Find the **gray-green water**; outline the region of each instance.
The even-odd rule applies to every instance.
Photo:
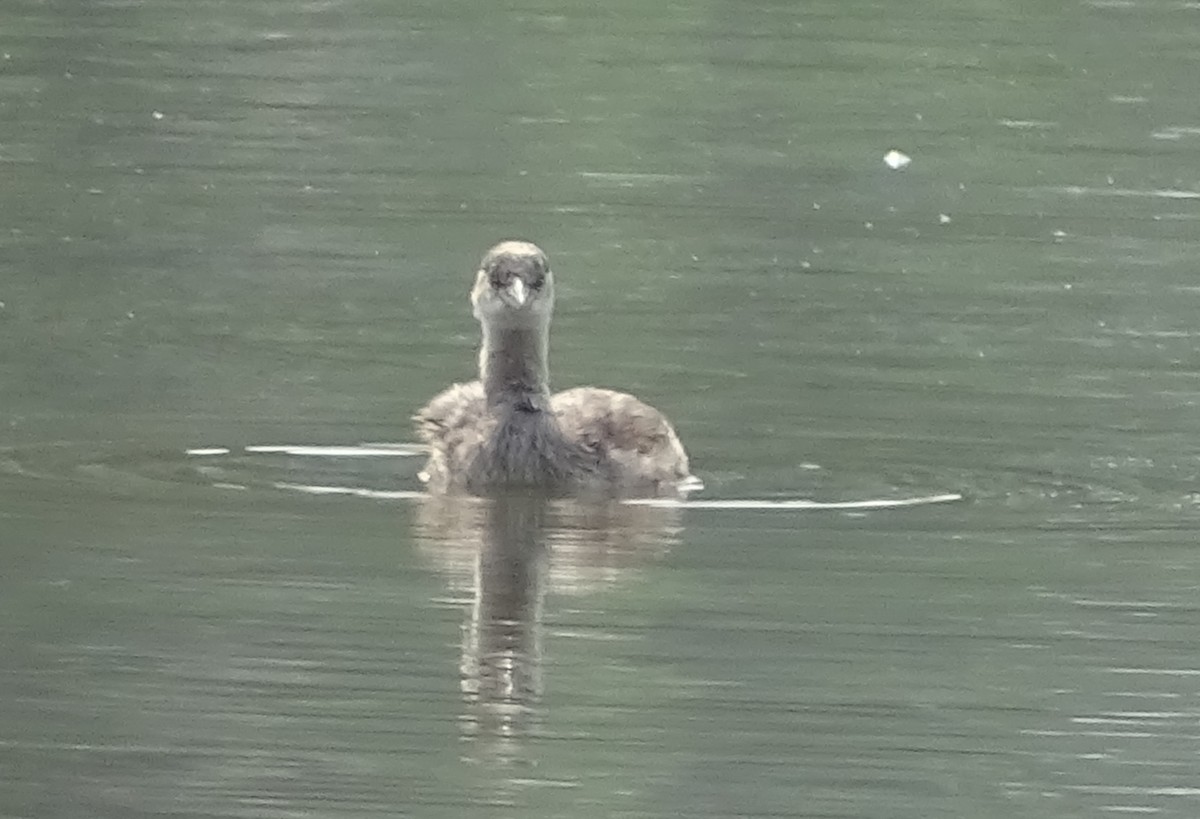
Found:
[[[642,3],[122,2],[71,4],[8,0],[0,33],[0,815],[18,817],[572,816],[1057,817],[1200,815],[1200,644],[1196,338],[1200,128],[1194,103],[1200,11],[1185,2]],[[633,391],[671,414],[708,489],[698,498],[865,500],[962,491],[961,504],[853,513],[771,509],[504,507],[388,497],[416,488],[417,459],[245,452],[244,446],[410,441],[407,416],[448,381],[470,377],[476,332],[464,295],[485,246],[513,234],[536,240],[550,251],[561,286],[552,361],[557,385],[597,383]],[[276,484],[369,487],[384,497],[306,494]],[[901,171],[882,163],[892,148],[913,157]],[[230,447],[229,455],[184,455],[195,447]]]

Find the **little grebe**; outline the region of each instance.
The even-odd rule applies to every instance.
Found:
[[[515,489],[530,489],[556,495],[597,493],[612,496],[678,496],[691,481],[687,456],[670,422],[657,410],[628,394],[586,386],[550,395],[548,373],[548,337],[554,298],[553,276],[545,253],[533,243],[507,240],[491,248],[483,258],[471,295],[474,315],[483,328],[478,381],[450,386],[414,416],[419,434],[431,453],[422,476],[431,491],[489,495]]]

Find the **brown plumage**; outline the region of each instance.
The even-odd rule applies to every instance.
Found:
[[[576,388],[553,395],[549,393],[547,358],[549,328],[554,299],[553,276],[543,250],[528,242],[508,241],[494,246],[484,257],[470,298],[483,331],[479,381],[454,385],[437,396],[415,416],[419,436],[430,448],[430,457],[422,476],[432,491],[489,495],[516,489],[532,489],[558,495],[595,493],[620,496],[675,496],[685,489],[690,478],[687,456],[670,422],[658,411],[629,394],[596,388]]]

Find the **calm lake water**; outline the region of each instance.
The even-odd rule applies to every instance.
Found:
[[[1200,304],[1200,126],[1195,105],[1200,10],[1186,2],[639,3],[121,2],[62,4],[9,0],[0,32],[0,695],[0,815],[15,817],[931,817],[1200,816],[1200,597],[1197,321]],[[682,508],[421,499],[408,416],[448,382],[471,378],[477,333],[465,296],[481,251],[510,235],[542,243],[560,278],[552,364],[557,387],[594,383],[633,391],[671,415],[707,488]],[[718,507],[714,500],[891,500],[960,492],[959,502],[875,511]],[[897,170],[883,161],[895,149],[912,160]]]

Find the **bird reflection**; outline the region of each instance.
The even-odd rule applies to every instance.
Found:
[[[680,534],[677,509],[511,495],[498,497],[428,496],[419,504],[415,526],[417,544],[427,558],[445,572],[453,589],[468,598],[459,667],[464,709],[461,724],[464,737],[475,743],[477,756],[510,764],[523,758],[523,740],[537,727],[543,690],[543,646],[546,626],[545,607],[547,595],[583,595],[616,585],[646,563],[664,555]]]
[[[475,558],[474,590],[469,618],[463,630],[462,658],[460,662],[461,688],[474,713],[463,720],[464,730],[507,739],[523,732],[524,724],[542,693],[541,672],[541,651],[544,565],[547,558],[544,534],[546,504],[533,498],[512,498],[491,502],[485,511],[483,533]]]

